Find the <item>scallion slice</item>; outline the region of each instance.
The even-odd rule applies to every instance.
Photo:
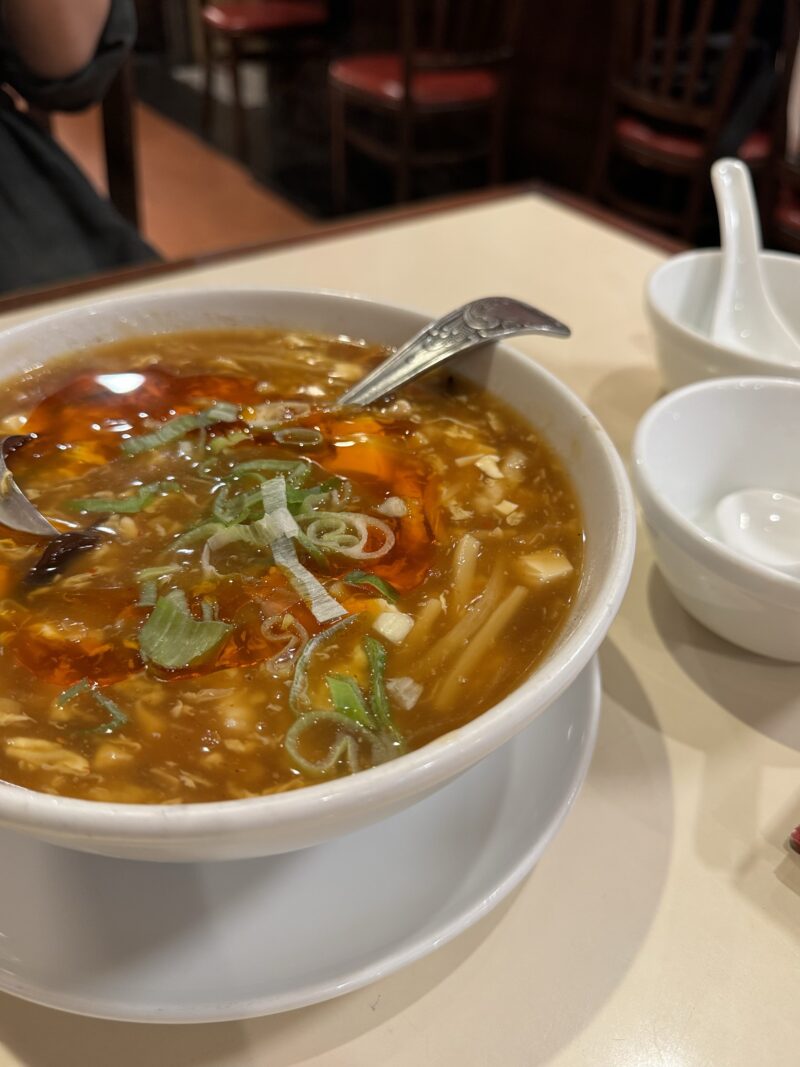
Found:
[[[239,406],[226,402],[219,402],[202,411],[178,416],[165,423],[155,431],[138,437],[130,438],[122,443],[122,451],[131,456],[155,449],[180,439],[187,433],[198,429],[202,429],[220,422],[232,422],[239,418]]]
[[[310,776],[320,778],[332,773],[342,761],[352,774],[361,768],[359,757],[359,742],[369,747],[372,765],[382,762],[388,757],[383,740],[348,717],[332,711],[311,711],[301,716],[289,727],[284,742],[285,751],[294,765]],[[316,730],[320,727],[327,728],[333,732],[333,737],[327,751],[324,755],[309,759],[302,751],[304,734],[309,730]]]
[[[347,584],[359,586],[370,586],[377,590],[387,600],[393,603],[397,602],[399,598],[398,592],[385,580],[379,576],[360,570],[354,570],[345,575],[342,580]]]
[[[150,579],[141,583],[140,590],[140,595],[136,606],[147,607],[154,607],[158,599],[157,584],[155,580]]]
[[[370,636],[366,636],[363,641],[363,645],[369,665],[370,681],[369,704],[373,717],[384,730],[396,739],[397,733],[392,719],[390,705],[386,689],[385,679],[387,655],[386,649],[380,642]]]
[[[128,717],[116,703],[99,691],[93,690],[92,695],[97,703],[108,712],[111,721],[95,728],[90,732],[97,733],[112,733],[125,725],[129,721]]]
[[[137,576],[139,582],[158,581],[163,578],[178,572],[181,568],[179,564],[165,564],[165,565],[150,567],[138,571]]]
[[[309,694],[308,673],[310,662],[323,646],[341,634],[343,630],[355,621],[356,616],[350,616],[341,620],[315,636],[307,642],[297,662],[289,696],[289,704],[291,709],[296,716],[301,716],[314,708]]]
[[[113,733],[129,721],[128,717],[115,702],[98,690],[97,685],[84,678],[73,685],[56,697],[56,703],[62,706],[84,693],[89,693],[94,701],[110,715],[110,721],[85,731],[89,733]]]
[[[214,437],[208,444],[208,449],[215,454],[221,452],[238,444],[246,440],[250,439],[250,434],[244,431],[233,431],[230,433]]]
[[[292,427],[283,429],[278,429],[273,432],[274,438],[279,444],[302,448],[317,448],[322,444],[324,439],[322,433],[315,428],[301,427]]]
[[[317,621],[324,622],[338,618],[347,613],[340,603],[328,594],[318,579],[299,562],[294,546],[287,536],[281,536],[272,543],[272,551],[275,564],[289,579],[294,588],[306,603]]]
[[[371,730],[374,726],[367,703],[356,681],[351,676],[331,674],[326,676],[325,680],[335,711]]]
[[[162,481],[141,486],[138,491],[126,497],[118,498],[109,498],[99,497],[74,499],[67,501],[66,506],[71,510],[87,512],[134,514],[143,510],[149,506],[161,495],[172,492],[180,491],[180,487],[176,482]]]
[[[139,631],[139,644],[142,655],[147,661],[168,669],[177,669],[187,667],[201,660],[219,646],[228,636],[233,628],[230,624],[219,621],[198,621],[190,615],[184,599],[171,595],[159,598],[151,614]]]

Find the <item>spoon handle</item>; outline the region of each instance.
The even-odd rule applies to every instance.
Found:
[[[529,305],[508,297],[487,297],[465,304],[427,326],[386,360],[340,397],[338,403],[342,405],[367,405],[427,372],[458,353],[510,336],[528,333],[540,333],[563,338],[571,336],[569,328],[557,320]]]
[[[756,201],[749,169],[739,159],[718,159],[711,168],[711,178],[717,203],[723,248],[721,272],[714,318],[714,334],[719,335],[730,329],[732,320],[737,326],[741,316],[739,310],[742,300],[749,296],[751,305],[764,288],[758,266],[761,247],[760,224],[755,206]]]

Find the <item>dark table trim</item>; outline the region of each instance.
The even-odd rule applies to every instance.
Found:
[[[331,238],[353,234],[383,226],[393,226],[428,216],[531,193],[544,196],[667,252],[673,253],[684,250],[687,246],[681,241],[641,225],[580,196],[539,183],[525,183],[491,188],[363,215],[344,222],[321,226],[318,230],[306,235],[253,244],[168,262],[152,263],[84,278],[58,285],[15,293],[0,298],[0,313],[33,307],[53,301],[101,291],[107,288],[234,260],[261,253],[312,244]]]

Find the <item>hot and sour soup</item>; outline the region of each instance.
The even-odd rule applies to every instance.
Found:
[[[15,481],[61,532],[52,542],[0,527],[0,778],[41,791],[97,800],[166,803],[243,798],[291,789],[378,764],[420,746],[477,716],[517,686],[551,645],[576,593],[584,551],[578,501],[560,464],[535,430],[485,390],[465,381],[440,376],[366,409],[336,409],[335,398],[386,352],[375,346],[302,334],[252,329],[187,333],[132,339],[72,355],[5,385],[0,413],[1,431],[36,436],[7,457]]]

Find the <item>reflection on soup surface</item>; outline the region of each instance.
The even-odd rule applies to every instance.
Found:
[[[551,644],[577,591],[584,537],[577,501],[557,461],[533,429],[484,390],[455,378],[432,379],[368,409],[335,409],[335,398],[385,353],[377,347],[295,333],[250,329],[195,332],[134,339],[73,355],[5,385],[0,410],[1,432],[36,435],[7,459],[17,483],[61,532],[52,542],[0,527],[0,779],[37,790],[97,800],[166,803],[242,798],[290,789],[377,765],[469,721],[515,688]]]

